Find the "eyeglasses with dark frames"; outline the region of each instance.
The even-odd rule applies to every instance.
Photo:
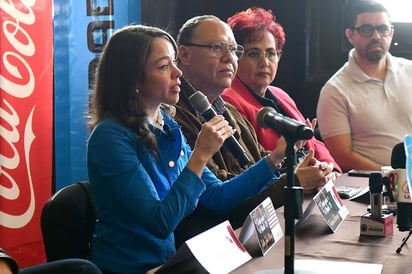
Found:
[[[252,61],[258,62],[261,58],[263,56],[269,60],[269,62],[275,62],[279,61],[280,57],[281,57],[282,51],[277,51],[273,49],[273,50],[262,51],[258,49],[250,49],[245,51],[245,54],[248,59]]]
[[[227,43],[213,44],[208,45],[192,43],[187,43],[181,45],[185,46],[189,46],[198,47],[209,48],[212,56],[218,58],[220,58],[224,56],[227,52],[228,51],[235,57],[239,60],[243,57],[244,50],[243,46],[234,44],[225,44]]]
[[[374,26],[366,24],[358,27],[354,27],[350,29],[355,30],[359,33],[360,36],[367,38],[372,36],[375,31],[376,30],[380,36],[385,37],[389,36],[391,34],[392,30],[394,27],[391,25],[381,24],[383,25]]]

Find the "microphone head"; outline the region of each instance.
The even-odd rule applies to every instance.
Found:
[[[283,115],[278,113],[274,108],[270,107],[264,107],[259,110],[257,117],[257,121],[259,126],[263,128],[271,128],[277,131],[280,135],[289,136],[293,136],[298,139],[305,140],[310,140],[313,136],[313,130],[305,124],[292,118]]]
[[[267,116],[274,112],[276,113],[276,110],[270,107],[262,107],[258,112],[257,117],[257,121],[259,126],[263,128],[270,128],[270,126],[265,121]]]
[[[382,192],[383,182],[383,177],[381,173],[379,172],[372,172],[369,176],[369,185],[370,193],[380,193]]]
[[[299,135],[302,140],[307,140],[311,139],[314,135],[314,131],[312,129],[305,125],[304,125],[299,128]]]
[[[205,112],[212,107],[207,97],[200,91],[197,91],[194,93],[188,98],[191,104],[196,111],[201,114]]]
[[[406,154],[404,144],[403,142],[402,142],[395,145],[392,150],[391,159],[391,165],[393,169],[405,169],[406,167]]]

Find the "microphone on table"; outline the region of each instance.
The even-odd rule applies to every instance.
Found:
[[[200,91],[195,91],[189,98],[189,100],[194,109],[202,116],[205,121],[208,121],[214,117],[218,115],[209,102],[206,96]],[[246,164],[250,163],[250,159],[241,145],[233,135],[225,140],[224,145],[232,154],[239,162],[241,166],[245,166]]]
[[[402,142],[395,145],[392,150],[391,159],[391,165],[393,169],[386,174],[389,180],[391,189],[395,192],[395,200],[397,203],[397,223],[399,231],[409,231],[412,227],[412,207],[406,173],[406,155],[404,143]]]
[[[402,142],[395,145],[392,150],[391,159],[391,167],[394,169],[405,169],[406,167],[406,154],[403,141]]]
[[[389,200],[390,203],[394,203],[395,201],[394,195],[391,187],[391,183],[389,177],[384,176],[382,179],[383,185],[385,186],[385,190],[387,191],[383,192],[383,194],[384,197],[387,196]],[[394,215],[396,212],[397,211],[394,211]]]
[[[383,199],[383,177],[381,172],[371,172],[369,178],[370,205],[370,212],[363,215],[361,215],[360,226],[360,235],[377,236],[385,236],[389,235],[393,233],[393,213],[384,213],[382,209]]]
[[[258,125],[264,128],[269,128],[273,129],[285,137],[292,136],[299,140],[308,140],[312,138],[314,134],[313,130],[309,127],[303,123],[291,118],[285,116],[277,112],[274,108],[270,107],[264,107],[259,110],[257,117]]]
[[[396,253],[400,253],[403,247],[407,242],[412,233],[412,203],[410,199],[410,195],[409,190],[406,174],[406,153],[403,141],[395,145],[392,150],[391,161],[391,165],[393,169],[388,175],[391,186],[395,192],[396,199],[397,205],[397,225],[399,231],[409,231],[408,235],[402,239],[401,245],[396,249]]]
[[[370,174],[369,179],[370,201],[371,207],[371,217],[378,218],[382,217],[382,198],[383,200],[382,192],[383,182],[382,178],[383,178],[381,173],[377,172],[374,172]]]
[[[405,170],[406,158],[405,150],[403,144],[404,143],[398,143],[393,147],[391,157],[391,164],[392,170],[384,172],[383,183],[386,190],[382,195],[388,197],[390,203],[398,202],[398,197],[400,181],[401,181],[399,177],[406,178],[406,168]],[[397,204],[392,211],[397,215]],[[396,193],[396,198],[395,196]]]

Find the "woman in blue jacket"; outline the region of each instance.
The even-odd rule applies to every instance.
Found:
[[[225,182],[220,181],[206,166],[207,161],[214,155],[228,137],[232,136],[233,130],[220,114],[204,124],[200,133],[193,151],[188,146],[179,126],[173,119],[173,105],[179,100],[181,71],[176,66],[177,47],[173,38],[163,30],[153,27],[137,25],[125,27],[114,33],[104,48],[97,71],[96,87],[91,99],[89,113],[89,128],[91,132],[87,147],[87,161],[89,177],[95,195],[98,213],[98,219],[92,242],[92,260],[106,273],[142,273],[166,262],[175,252],[173,231],[181,220],[195,209],[199,202],[209,208],[223,213],[243,201],[257,194],[278,178],[279,174],[274,166],[283,160],[286,145],[284,139],[280,139],[279,144],[273,152],[240,175]],[[229,50],[226,54],[235,54]]]

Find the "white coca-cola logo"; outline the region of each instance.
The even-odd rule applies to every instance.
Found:
[[[11,228],[19,228],[24,226],[29,223],[33,216],[35,208],[35,200],[34,189],[30,164],[29,160],[32,144],[36,136],[34,135],[32,122],[35,111],[35,105],[31,106],[31,110],[27,117],[20,117],[14,106],[8,101],[1,94],[6,93],[13,98],[24,99],[28,97],[33,93],[35,86],[35,79],[33,71],[26,59],[34,55],[36,51],[35,45],[29,33],[23,27],[35,24],[36,18],[32,8],[36,1],[20,0],[17,6],[10,0],[0,0],[0,9],[8,16],[1,17],[1,43],[4,45],[9,44],[10,48],[1,53],[1,58],[2,70],[0,70],[0,97],[2,99],[0,103],[0,117],[5,124],[0,126],[0,138],[6,143],[1,146],[6,146],[9,153],[5,156],[0,150],[0,165],[1,171],[0,198],[12,201],[19,199],[21,186],[16,181],[11,174],[16,174],[17,168],[20,177],[23,171],[27,180],[27,185],[23,189],[29,189],[30,193],[30,200],[28,203],[24,202],[28,206],[18,215],[10,214],[4,211],[4,208],[0,208],[0,226]],[[23,142],[23,151],[18,151],[17,144]],[[18,129],[19,125],[22,129],[20,133]],[[26,103],[22,101],[21,104]]]

